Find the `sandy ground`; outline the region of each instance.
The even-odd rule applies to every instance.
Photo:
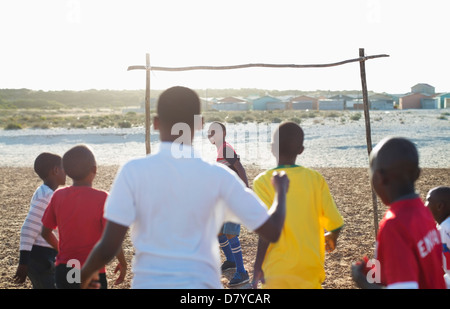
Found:
[[[325,265],[327,277],[322,286],[327,289],[344,289],[355,288],[350,276],[350,264],[364,255],[371,257],[373,253],[375,236],[374,231],[374,219],[370,185],[367,168],[317,168],[325,177],[346,224],[338,241],[338,246],[334,253],[327,254]],[[0,233],[0,289],[31,288],[29,280],[23,285],[14,284],[12,279],[17,267],[20,229],[29,207],[29,200],[40,181],[31,168],[17,167],[0,167],[0,216],[1,220]],[[439,185],[450,185],[450,169],[434,169],[428,168],[423,170],[416,188],[423,199],[428,190]],[[247,270],[252,274],[257,242],[257,236],[243,228],[240,239],[244,255],[244,260]],[[118,167],[114,166],[100,166],[94,186],[100,189],[109,190]],[[130,268],[125,282],[117,286],[112,286],[115,279],[113,272],[116,260],[107,266],[109,284],[109,288],[129,288],[132,275]],[[128,236],[124,244],[126,257],[130,263],[133,255],[133,248]],[[253,165],[246,166],[248,177],[251,181],[262,170]],[[233,274],[232,271],[223,273],[222,280],[225,289]],[[387,208],[378,201],[378,221]],[[250,285],[244,285],[239,288],[250,288]]]

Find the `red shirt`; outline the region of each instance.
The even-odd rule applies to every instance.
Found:
[[[235,162],[240,159],[239,158],[239,157],[232,146],[228,143],[224,142],[218,150],[217,159],[216,161],[223,164],[227,166],[235,172],[237,173],[236,169],[234,167]]]
[[[379,262],[381,274],[381,283],[388,286],[397,283],[417,283],[419,288],[428,289],[445,289],[445,283],[443,278],[442,261],[442,250],[439,232],[437,231],[435,222],[429,209],[425,207],[421,199],[417,197],[396,202],[391,205],[380,224],[380,228],[377,237],[377,247],[376,258]]]
[[[65,264],[71,259],[77,259],[82,266],[85,262],[90,252],[102,235],[105,224],[103,213],[104,206],[108,193],[103,191],[84,186],[69,186],[71,187],[62,188],[55,191],[49,204],[42,218],[42,222],[45,227],[52,229],[58,228],[59,240],[59,247],[58,254],[56,258],[56,265]],[[105,272],[103,268],[101,272]]]

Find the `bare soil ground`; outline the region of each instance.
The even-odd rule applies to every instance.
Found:
[[[369,183],[368,172],[367,168],[317,168],[324,176],[328,183],[332,194],[345,221],[345,227],[340,236],[337,248],[333,253],[326,255],[325,267],[327,277],[322,286],[327,289],[347,289],[356,288],[350,277],[350,264],[364,255],[373,256],[375,236],[374,231],[374,220],[371,189]],[[40,180],[31,168],[15,167],[0,167],[0,176],[0,289],[32,288],[28,279],[24,285],[14,284],[12,279],[17,268],[19,252],[20,229],[28,211],[30,199],[34,191],[40,184]],[[434,169],[428,168],[423,170],[416,187],[423,200],[429,189],[439,185],[450,185],[450,169]],[[246,268],[252,275],[257,243],[257,238],[255,234],[248,231],[243,226],[240,239]],[[118,166],[100,166],[94,186],[100,189],[109,190],[117,170]],[[114,271],[116,260],[107,267],[109,288],[129,289],[132,276],[130,267],[125,282],[117,286],[112,285],[115,279]],[[130,264],[134,251],[128,236],[124,244],[126,257]],[[248,177],[251,181],[262,170],[255,165],[246,166]],[[223,273],[222,280],[225,289],[233,274],[232,271]],[[378,201],[378,221],[387,208]],[[239,288],[250,288],[249,283]]]

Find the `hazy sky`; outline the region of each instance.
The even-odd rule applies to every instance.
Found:
[[[145,89],[145,71],[127,71],[128,65],[145,64],[145,53],[150,53],[151,64],[156,66],[227,65],[250,63],[306,64],[335,62],[358,57],[358,49],[364,47],[367,55],[387,54],[391,57],[371,60],[366,63],[368,89],[379,92],[406,93],[415,83],[427,83],[435,86],[437,92],[450,91],[448,76],[450,65],[447,48],[450,7],[449,0],[334,0],[294,1],[236,0],[221,1],[211,0],[132,0],[124,1],[74,0],[1,0],[0,5],[0,88],[28,88],[36,90],[133,89]],[[361,89],[359,63],[324,69],[246,69],[226,71],[162,72],[153,71],[151,77],[151,89],[162,89],[175,85],[182,85],[198,89],[217,88],[248,88],[316,90],[346,90]]]

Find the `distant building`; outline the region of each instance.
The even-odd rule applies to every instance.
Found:
[[[411,93],[403,96],[399,98],[399,109],[418,109],[422,108],[422,106],[421,99],[427,98],[428,99],[433,97],[420,93]]]
[[[214,109],[220,111],[244,111],[249,110],[250,106],[249,102],[245,100],[233,97],[228,97],[221,99],[211,104],[211,109]]]
[[[394,109],[394,99],[392,96],[385,94],[374,94],[368,97],[369,101],[369,108],[373,110],[390,110]]]
[[[429,97],[431,98],[421,98],[421,108],[424,109],[438,109],[440,104],[439,99],[438,99],[434,97]]]
[[[253,110],[269,110],[286,109],[286,103],[284,102],[280,99],[270,96],[267,95],[253,100]]]
[[[318,109],[321,110],[344,110],[345,102],[345,100],[337,100],[327,99],[323,99],[318,101]]]
[[[437,108],[442,108],[442,109],[446,108],[450,108],[450,92],[446,92],[448,93],[443,93],[435,95],[434,98],[439,102]]]
[[[425,83],[420,83],[411,87],[411,92],[414,93],[419,93],[428,95],[432,95],[435,94],[435,87]]]
[[[343,100],[348,101],[346,100],[350,101],[354,100],[354,97],[349,96],[341,94],[337,94],[339,95],[335,95],[328,98],[328,99],[333,100]]]
[[[328,99],[338,101],[343,101],[343,109],[353,109],[353,106],[355,98],[351,96],[340,94],[329,97]]]
[[[309,96],[303,95],[302,96],[298,96],[291,99],[288,104],[288,109],[297,110],[317,110],[318,108],[318,99]]]
[[[286,110],[287,104],[286,102],[281,101],[279,102],[268,102],[266,106],[267,110]]]

